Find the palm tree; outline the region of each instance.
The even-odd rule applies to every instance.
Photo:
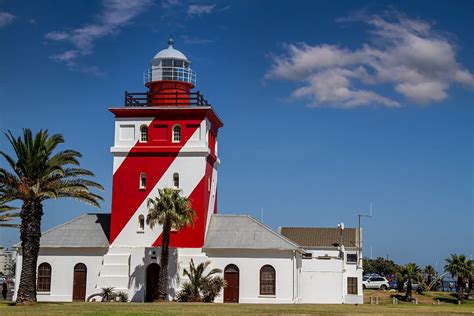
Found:
[[[54,152],[58,145],[64,142],[63,136],[59,134],[49,135],[47,130],[41,130],[35,135],[28,129],[23,129],[23,137],[15,138],[9,130],[6,136],[16,156],[15,159],[0,150],[0,155],[4,157],[11,170],[0,168],[0,201],[22,201],[20,213],[21,222],[20,229],[21,250],[23,257],[20,282],[17,294],[17,303],[27,303],[36,302],[36,270],[41,234],[41,221],[43,213],[43,202],[48,199],[71,198],[99,207],[100,196],[91,192],[91,188],[103,189],[100,184],[83,178],[85,176],[94,176],[93,172],[80,168],[78,159],[82,156],[79,152],[72,150],[66,150]]]
[[[147,206],[149,210],[146,221],[151,228],[158,224],[163,226],[161,251],[160,264],[158,294],[154,296],[159,300],[163,301],[167,299],[168,281],[168,269],[169,253],[170,233],[171,229],[179,230],[194,223],[195,213],[191,206],[189,199],[180,195],[181,191],[173,188],[165,188],[163,189],[158,189],[158,196],[154,198],[149,198],[147,202]]]
[[[197,302],[203,301],[206,302],[212,302],[220,292],[225,283],[222,277],[215,275],[223,272],[221,270],[216,268],[211,270],[206,274],[204,273],[211,261],[208,261],[201,263],[196,267],[192,259],[190,260],[189,270],[184,268],[183,275],[188,277],[189,281],[183,285],[183,295],[182,300]]]
[[[400,275],[402,276],[403,280],[406,280],[407,284],[405,299],[407,301],[411,301],[412,299],[412,287],[413,281],[418,281],[420,278],[421,269],[414,263],[408,263],[407,265],[403,266],[401,266],[400,271]]]
[[[432,282],[434,277],[435,278],[437,274],[437,273],[435,269],[432,265],[427,265],[424,270],[424,274],[426,275],[426,282],[429,286]]]
[[[457,277],[457,280],[458,302],[462,304],[464,300],[464,288],[466,280],[472,277],[473,269],[473,261],[467,259],[465,255],[461,254],[462,255],[451,254],[451,258],[446,259],[446,264],[444,267],[445,272],[450,273],[453,278]]]
[[[7,201],[1,201],[0,199],[0,227],[12,227],[17,228],[20,226],[17,224],[8,223],[12,220],[19,217],[20,216],[19,212],[11,212],[17,210],[17,208],[6,205]]]

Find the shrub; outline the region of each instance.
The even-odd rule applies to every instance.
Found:
[[[114,287],[105,287],[107,288],[103,288],[101,292],[102,302],[107,302],[111,301],[115,298]]]
[[[128,293],[127,293],[123,291],[119,291],[119,292],[115,294],[115,298],[118,298],[118,301],[121,302],[128,302]]]
[[[184,283],[180,292],[178,293],[177,300],[181,302],[213,302],[225,285],[225,282],[222,277],[216,275],[222,272],[220,269],[211,269],[208,273],[204,273],[210,264],[210,261],[203,262],[196,266],[191,258],[189,269],[184,269],[183,273],[190,280]]]
[[[219,294],[222,288],[223,288],[227,285],[226,284],[225,280],[221,277],[216,276],[204,283],[201,289],[202,291],[202,301],[205,302],[214,302],[215,299]]]

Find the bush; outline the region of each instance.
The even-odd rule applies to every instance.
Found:
[[[101,292],[102,302],[109,302],[113,300],[114,300],[115,296],[114,289],[114,287],[105,287],[107,288],[103,288]]]
[[[195,298],[193,294],[193,285],[189,282],[185,282],[182,286],[181,290],[178,292],[177,297],[177,301],[180,302],[191,302],[195,300]]]
[[[210,261],[203,262],[196,266],[191,258],[189,269],[183,269],[183,275],[188,277],[189,281],[185,282],[177,296],[177,300],[181,302],[213,302],[225,285],[225,280],[220,276],[216,275],[223,272],[219,269],[213,269],[206,273],[207,268],[210,264]]]
[[[119,298],[118,299],[118,301],[121,302],[128,302],[128,293],[127,293],[123,291],[119,291],[119,292],[115,294],[115,299]]]
[[[204,283],[201,290],[202,290],[202,301],[205,302],[214,302],[215,299],[219,294],[222,288],[223,288],[227,285],[226,284],[225,280],[221,277],[216,277],[218,276],[211,278],[209,281]]]

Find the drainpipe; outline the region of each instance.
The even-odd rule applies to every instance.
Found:
[[[341,223],[336,226],[340,229],[340,245],[341,265],[341,296],[342,300],[341,303],[344,304],[344,297],[345,299],[344,290],[344,278],[345,258],[345,251],[343,243],[343,237],[344,227],[344,223],[341,222]]]
[[[292,295],[293,303],[296,303],[295,298],[295,259],[296,255],[295,254],[295,250],[293,250],[292,265],[293,267],[292,272],[292,284],[293,282],[292,291]]]

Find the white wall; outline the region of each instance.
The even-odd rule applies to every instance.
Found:
[[[294,255],[292,251],[267,250],[206,250],[212,268],[219,268],[224,272],[226,266],[230,264],[235,264],[239,269],[239,303],[293,303],[297,301],[297,268],[298,260],[294,260]],[[276,296],[262,296],[259,294],[260,278],[260,271],[261,267],[268,264],[272,265],[276,272]],[[223,291],[220,296],[216,298],[216,302],[223,302]]]
[[[339,258],[339,251],[331,249],[313,249],[306,252],[312,252],[313,258],[309,259],[302,259],[301,280],[301,289],[302,303],[338,304],[342,303],[351,304],[363,304],[362,277],[362,269],[357,267],[357,264],[347,263]],[[347,277],[358,277],[358,295],[347,294]],[[318,259],[319,256],[327,256],[332,257],[329,259]]]
[[[97,281],[100,267],[102,263],[103,257],[108,248],[41,248],[38,259],[38,267],[41,263],[46,262],[50,264],[52,269],[51,278],[51,291],[47,293],[38,292],[37,301],[72,301],[73,278],[74,266],[78,263],[84,263],[87,267],[87,276],[86,299],[89,295],[99,292],[95,288]],[[20,252],[17,257],[16,281],[13,301],[15,300],[19,284],[21,272],[22,257]]]

